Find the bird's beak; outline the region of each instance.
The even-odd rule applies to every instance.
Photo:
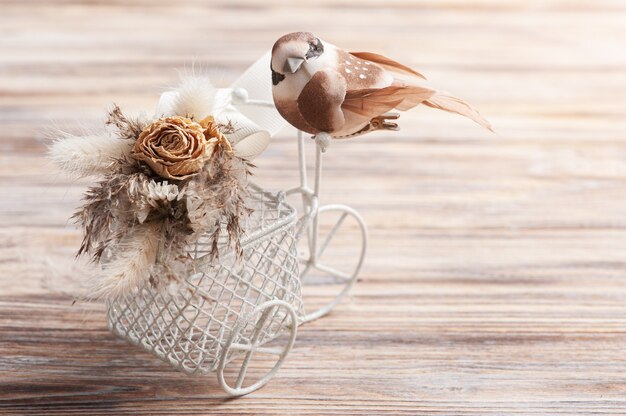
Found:
[[[296,72],[305,61],[306,60],[305,58],[295,57],[291,57],[286,60],[283,70],[283,73],[287,73],[292,74]]]

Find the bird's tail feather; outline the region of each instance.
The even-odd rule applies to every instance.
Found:
[[[457,97],[452,96],[441,92],[439,92],[422,103],[430,107],[458,114],[466,117],[474,121],[483,127],[493,132],[493,129],[490,123],[475,109],[465,101]]]

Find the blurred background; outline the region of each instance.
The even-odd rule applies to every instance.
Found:
[[[587,1],[434,1],[310,0],[296,1],[0,0],[0,373],[0,410],[34,415],[37,411],[136,412],[156,413],[169,411],[250,413],[471,414],[622,412],[626,395],[626,284],[624,280],[626,227],[626,2],[609,0]],[[290,357],[275,379],[257,395],[234,402],[222,401],[214,378],[190,379],[108,333],[101,304],[70,306],[81,279],[72,264],[80,233],[68,220],[89,180],[69,181],[45,159],[47,134],[56,127],[75,133],[100,126],[113,101],[130,113],[154,111],[160,93],[177,83],[181,72],[208,73],[216,86],[227,86],[285,33],[306,30],[347,50],[378,52],[425,73],[432,85],[466,99],[491,121],[497,134],[487,133],[466,119],[422,107],[401,115],[399,132],[383,132],[333,144],[327,155],[322,201],[351,204],[363,215],[370,229],[370,247],[360,280],[350,296],[331,316],[302,328]],[[287,127],[256,161],[255,182],[275,191],[298,184],[295,131]],[[351,248],[349,237],[336,252]]]

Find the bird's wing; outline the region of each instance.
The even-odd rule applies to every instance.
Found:
[[[393,85],[382,88],[373,88],[347,91],[342,107],[345,111],[349,111],[363,117],[367,121],[394,109],[405,110],[413,107],[431,98],[437,91],[424,87]]]
[[[334,70],[327,69],[317,71],[303,88],[297,100],[299,112],[308,124],[319,131],[331,133],[339,130],[343,127],[345,120],[341,107],[343,101],[346,93],[346,79]]]
[[[348,90],[343,108],[366,118],[370,116],[375,117],[393,109],[405,111],[421,103],[430,107],[458,114],[469,118],[484,127],[492,131],[491,125],[481,114],[462,99],[422,86],[425,77],[416,71],[408,67],[381,55],[368,52],[349,52],[355,57],[377,64],[385,70],[391,72],[394,78],[391,86],[382,89],[362,90],[353,87],[349,81]]]
[[[416,76],[425,80],[426,79],[423,75],[416,71],[411,68],[397,62],[391,59],[381,55],[369,52],[348,52],[352,55],[358,58],[375,63],[381,66],[385,69],[389,71],[403,74],[408,75]]]

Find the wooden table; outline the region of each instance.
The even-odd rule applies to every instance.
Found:
[[[626,5],[616,1],[397,1],[297,1],[288,6],[276,0],[234,2],[230,1],[2,0],[0,6],[0,399],[1,414],[394,414],[626,414]],[[239,400],[225,400],[214,377],[189,378],[107,332],[102,304],[71,304],[85,277],[72,264],[80,233],[67,221],[88,181],[69,181],[45,160],[45,134],[56,126],[73,132],[97,126],[113,100],[129,111],[151,110],[162,88],[175,83],[180,68],[206,71],[219,84],[225,86],[285,32],[310,29],[322,38],[350,49],[378,51],[427,73],[433,84],[472,101],[493,122],[498,134],[492,135],[463,119],[424,108],[402,115],[400,133],[382,133],[332,145],[328,157],[323,201],[349,203],[361,212],[370,227],[371,245],[361,278],[350,298],[326,318],[302,327],[292,353],[275,379],[261,391]],[[296,184],[297,176],[293,130],[286,129],[257,162],[257,182],[276,191]]]

